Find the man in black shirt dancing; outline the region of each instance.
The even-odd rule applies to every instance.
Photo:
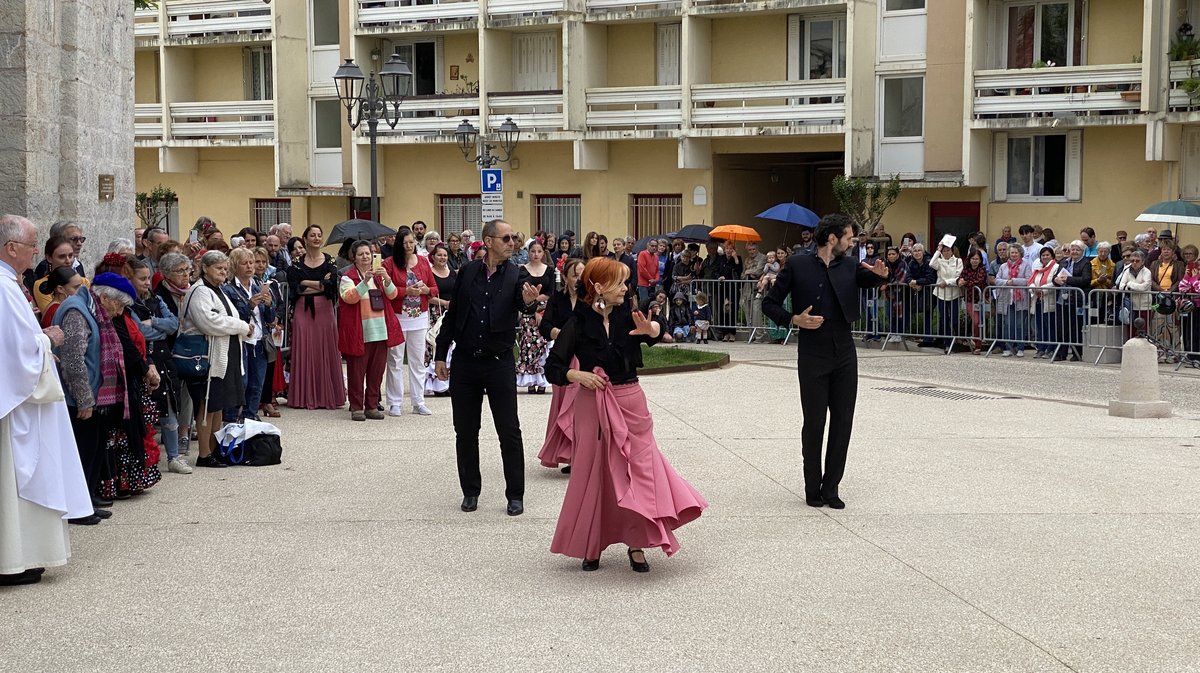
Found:
[[[461,509],[466,512],[476,511],[481,487],[479,460],[479,441],[483,396],[487,395],[499,440],[506,484],[507,513],[511,516],[523,514],[524,472],[522,438],[518,419],[513,348],[519,313],[534,313],[538,290],[527,283],[529,276],[524,267],[507,263],[515,248],[515,236],[510,225],[502,220],[493,220],[484,225],[481,238],[488,251],[486,259],[463,264],[437,340],[435,363],[437,376],[444,381],[449,377],[460,485],[464,496]],[[452,372],[445,364],[451,343],[455,343]]]
[[[777,324],[797,326],[798,370],[803,417],[802,448],[806,501],[809,506],[842,509],[846,505],[838,496],[838,487],[843,475],[852,427],[857,391],[857,358],[850,327],[859,319],[859,288],[879,287],[887,282],[888,270],[881,258],[872,266],[846,255],[853,243],[854,226],[846,216],[834,214],[823,217],[816,229],[814,254],[789,256],[774,285],[762,303],[763,312]],[[823,472],[821,460],[822,443],[828,413],[830,428]],[[791,294],[791,312],[783,308],[784,299]]]

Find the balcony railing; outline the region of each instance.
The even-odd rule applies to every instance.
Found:
[[[1008,70],[976,71],[974,81],[975,94],[974,113],[975,119],[1049,116],[1053,114],[1090,115],[1103,113],[1136,114],[1140,108],[1141,66],[1137,64],[1105,65]]]
[[[489,127],[494,129],[503,124],[506,118],[511,117],[520,129],[535,132],[551,132],[563,130],[564,119],[563,114],[563,94],[561,90],[536,92],[513,92],[489,94],[488,98],[489,108]]]
[[[169,105],[171,120],[171,139],[214,139],[263,141],[270,142],[274,137],[274,101],[255,101],[199,102],[173,103]]]
[[[136,9],[134,15],[134,34],[135,38],[158,38],[160,33],[159,25],[158,21],[159,13],[155,7],[150,9]]]
[[[147,142],[160,141],[163,135],[162,112],[162,105],[158,103],[148,103],[146,104],[135,104],[135,142]]]
[[[638,0],[586,0],[586,10],[594,12],[616,12],[631,11],[637,9],[657,9],[664,10],[681,8],[682,0],[664,0],[660,1]]]
[[[477,19],[479,10],[478,0],[436,0],[427,4],[417,4],[410,0],[358,0],[358,12],[359,22],[363,27],[385,25],[466,21]]]
[[[683,120],[680,107],[682,96],[681,87],[677,85],[663,86],[596,88],[586,90],[587,126],[594,129],[637,128],[659,128],[670,127],[679,128]]]
[[[565,6],[564,0],[489,0],[487,4],[487,11],[489,15],[494,16],[547,14],[564,10]]]
[[[270,5],[265,4],[260,0],[203,0],[191,2],[169,2],[166,9],[168,20],[167,33],[169,37],[197,37],[239,33],[270,32],[272,25]]]
[[[844,79],[821,79],[818,80],[696,85],[692,87],[692,125],[697,127],[782,125],[787,124],[844,124],[846,84]]]
[[[479,98],[477,94],[442,95],[414,96],[405,99],[399,108],[404,117],[400,119],[394,130],[384,123],[379,123],[378,133],[391,135],[404,134],[433,135],[453,137],[453,133],[463,119],[467,119],[478,128],[479,122]],[[364,124],[360,129],[365,135],[366,128]]]
[[[1171,62],[1169,70],[1170,87],[1169,96],[1169,110],[1174,111],[1190,111],[1200,108],[1200,88],[1196,88],[1190,92],[1185,88],[1185,84],[1192,80],[1187,86],[1191,88],[1200,83],[1200,59],[1195,60]]]

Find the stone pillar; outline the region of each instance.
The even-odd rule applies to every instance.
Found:
[[[135,225],[133,159],[134,130],[133,95],[134,46],[133,35],[134,0],[39,0],[35,2],[0,2],[0,211],[27,216],[39,226],[43,242],[50,225],[59,219],[83,222],[89,242],[84,247],[84,264],[90,267],[101,257],[109,239],[130,236]],[[99,176],[111,175],[115,177],[112,201],[99,199]]]
[[[1109,402],[1109,415],[1130,418],[1166,418],[1171,416],[1170,403],[1162,400],[1157,357],[1157,348],[1143,338],[1132,338],[1125,343],[1122,354],[1121,378],[1118,399]]]

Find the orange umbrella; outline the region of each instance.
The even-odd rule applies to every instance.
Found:
[[[709,233],[710,238],[714,239],[738,241],[751,242],[758,242],[762,240],[761,236],[752,228],[743,225],[733,224],[727,224],[713,228]]]

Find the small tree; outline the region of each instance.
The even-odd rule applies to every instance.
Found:
[[[169,205],[177,200],[177,194],[169,188],[159,184],[154,187],[150,192],[137,192],[136,197],[136,211],[139,218],[146,228],[159,226],[169,215]],[[168,208],[159,208],[165,204]]]
[[[834,178],[832,187],[843,214],[847,216],[861,229],[873,237],[885,211],[897,200],[902,190],[899,177],[894,175],[887,183],[840,175]]]

